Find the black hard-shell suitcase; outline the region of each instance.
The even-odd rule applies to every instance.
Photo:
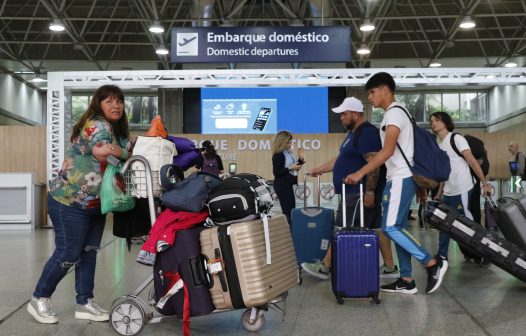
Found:
[[[526,283],[526,252],[512,243],[496,235],[495,233],[486,231],[482,226],[475,222],[460,214],[452,207],[446,204],[439,202],[428,202],[425,211],[426,220],[435,227],[444,232],[449,233],[452,238],[465,248],[484,257],[489,259],[492,263]]]
[[[526,250],[526,195],[522,194],[511,194],[507,196],[499,198],[497,202],[498,209],[497,214],[497,225],[505,238],[522,249]]]

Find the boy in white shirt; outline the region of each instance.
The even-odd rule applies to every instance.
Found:
[[[430,117],[430,121],[432,130],[437,136],[437,140],[439,147],[447,153],[450,159],[451,171],[448,180],[440,185],[439,191],[434,199],[442,199],[443,202],[455,208],[469,219],[473,220],[473,216],[468,207],[475,180],[471,174],[470,166],[481,182],[483,187],[482,191],[484,195],[491,193],[491,188],[487,182],[480,166],[472,153],[467,141],[462,135],[451,133],[454,129],[454,125],[450,115],[442,111],[432,113]],[[447,260],[450,237],[447,233],[439,232],[439,247],[438,254],[443,260]],[[484,262],[480,265],[486,267],[490,265],[483,261],[478,256],[478,263]],[[453,140],[458,152],[463,156],[459,156],[452,146]],[[466,259],[474,259],[477,257],[465,254]]]
[[[447,261],[437,257],[432,257],[424,247],[406,230],[408,214],[411,202],[417,190],[411,171],[397,145],[402,149],[409,162],[413,165],[414,145],[413,127],[411,121],[394,98],[395,82],[391,75],[382,71],[372,76],[367,82],[365,88],[368,93],[368,99],[374,107],[384,108],[385,114],[381,124],[380,132],[382,143],[382,149],[362,168],[345,178],[346,183],[356,184],[366,175],[378,167],[385,163],[387,170],[387,182],[382,197],[383,214],[382,219],[382,230],[395,244],[399,262],[400,278],[391,284],[381,286],[382,291],[395,293],[414,294],[418,291],[412,275],[411,255],[427,268],[428,278],[426,293],[432,293],[440,287],[448,266]],[[419,198],[423,199],[427,197],[426,189],[421,189],[419,193]]]

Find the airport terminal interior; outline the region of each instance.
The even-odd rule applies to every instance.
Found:
[[[51,298],[59,323],[39,324],[26,309],[44,266],[55,247],[54,226],[47,212],[48,181],[60,171],[72,132],[98,86],[109,84],[122,88],[131,137],[145,136],[154,117],[161,117],[167,134],[188,139],[199,149],[207,139],[214,145],[228,174],[253,173],[273,181],[271,144],[277,131],[288,130],[293,134],[292,151],[304,150],[305,160],[294,188],[296,207],[320,207],[335,210],[338,205],[331,172],[318,179],[304,178],[305,173],[337,156],[345,134],[339,115],[330,110],[352,95],[364,104],[364,116],[377,128],[386,112],[370,103],[364,85],[376,72],[390,72],[396,83],[396,99],[406,105],[419,126],[430,131],[430,114],[444,110],[452,116],[456,132],[483,140],[490,165],[486,178],[496,200],[507,195],[525,193],[526,185],[513,163],[519,158],[509,150],[512,144],[526,154],[526,0],[404,0],[141,0],[119,1],[2,0],[0,6],[0,236],[0,336],[63,335],[185,335],[182,321],[174,316],[162,316],[151,306],[152,268],[135,261],[146,237],[136,236],[129,247],[125,239],[114,236],[114,215],[109,213],[97,258],[94,293],[96,302],[109,311],[135,294],[145,306],[131,305],[131,317],[143,321],[128,328],[122,328],[123,314],[102,322],[75,319],[75,271],[70,269]],[[418,292],[414,295],[381,292],[379,305],[368,298],[347,298],[339,304],[331,290],[331,280],[322,280],[301,271],[301,282],[264,307],[257,332],[246,326],[251,309],[228,310],[190,318],[191,335],[463,335],[470,336],[525,335],[526,283],[493,264],[486,267],[465,259],[457,243],[450,241],[449,268],[438,291],[426,295],[427,272],[413,257],[414,276]],[[417,202],[412,201],[408,232],[434,255],[438,249],[438,230],[430,224],[419,225]],[[270,213],[276,216],[282,212],[276,199]],[[485,198],[481,198],[482,224],[485,220]],[[397,279],[380,277],[380,286]],[[185,177],[197,170],[193,166],[185,171]],[[156,174],[152,183],[160,185]]]

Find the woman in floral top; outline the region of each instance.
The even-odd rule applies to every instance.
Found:
[[[52,307],[50,299],[58,284],[70,267],[75,266],[75,288],[77,293],[76,300],[75,318],[96,321],[105,321],[109,319],[108,311],[101,308],[93,299],[96,254],[100,247],[106,216],[101,214],[99,190],[106,165],[106,157],[112,155],[125,161],[131,149],[127,118],[124,108],[124,95],[119,87],[105,84],[96,91],[87,110],[73,129],[70,146],[66,153],[62,168],[56,177],[49,182],[49,191],[47,199],[47,210],[54,227],[56,249],[46,264],[27,308],[28,312],[40,323],[55,323],[59,321]]]

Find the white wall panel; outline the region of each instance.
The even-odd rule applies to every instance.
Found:
[[[8,112],[33,121],[39,124],[45,124],[45,115],[43,107],[44,96],[37,91],[21,82],[9,75],[0,75],[0,109],[4,110]]]

